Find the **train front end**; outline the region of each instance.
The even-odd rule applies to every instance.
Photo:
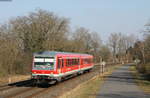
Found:
[[[55,79],[54,74],[56,74],[55,68],[56,62],[55,64],[56,59],[55,61],[55,56],[50,54],[48,53],[50,52],[42,52],[40,53],[34,53],[33,59],[32,70],[32,80],[36,81],[37,83],[41,83],[45,82],[47,83],[52,81],[56,81],[56,77]]]

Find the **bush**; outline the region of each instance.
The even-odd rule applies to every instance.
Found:
[[[147,63],[145,66],[146,74],[149,74],[150,76],[150,63]]]
[[[139,64],[138,66],[137,64],[137,69],[139,73],[143,73],[144,74],[146,72],[145,67],[143,64]]]
[[[136,67],[139,73],[141,73],[144,78],[145,79],[150,81],[150,63],[145,63],[147,64],[141,64]]]

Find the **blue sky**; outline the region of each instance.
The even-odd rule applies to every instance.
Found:
[[[144,25],[150,20],[150,11],[149,13],[150,7],[150,0],[11,0],[13,1],[9,2],[0,1],[0,23],[4,23],[10,19],[10,18],[18,16],[26,15],[30,12],[34,11],[39,8],[53,12],[56,14],[70,19],[71,26],[72,28],[81,27],[79,26],[84,27],[89,29],[92,31],[100,32],[99,33],[102,39],[106,40],[111,32],[121,32],[125,34],[134,34],[138,36],[141,36],[140,32],[144,29]]]

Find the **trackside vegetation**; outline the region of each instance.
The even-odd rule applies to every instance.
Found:
[[[132,67],[130,68],[133,74],[136,79],[136,81],[139,87],[143,89],[143,91],[150,94],[150,82],[147,75],[146,77],[145,74],[143,74],[137,71],[136,66],[137,65],[132,65],[134,66],[130,66]]]

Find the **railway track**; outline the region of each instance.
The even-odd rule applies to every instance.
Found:
[[[14,86],[5,86],[1,88],[0,87],[0,92],[10,89],[16,87]]]
[[[44,93],[51,91],[53,91],[53,89],[55,89],[60,86],[65,85],[69,82],[70,82],[76,79],[77,78],[79,78],[86,75],[91,74],[89,73],[85,73],[85,74],[77,76],[78,77],[74,77],[66,79],[61,82],[57,84],[52,84],[48,86],[46,85],[43,86],[45,87],[41,86],[36,86],[31,83],[32,84],[29,84],[25,85],[30,87],[24,88],[22,89],[21,87],[20,90],[16,92],[7,94],[8,95],[2,96],[5,98],[21,98],[19,97],[26,98],[32,98],[43,94]]]
[[[20,87],[25,87],[31,85],[32,83],[32,81],[30,80],[24,80],[26,81],[22,81],[10,84],[6,85],[0,87],[0,98],[2,97],[6,98],[9,97],[7,98],[11,98],[15,95],[10,93],[12,92],[15,91],[17,91],[15,90],[22,88]],[[16,93],[15,93],[16,95],[18,94]],[[20,91],[19,90],[19,92],[20,92]]]
[[[21,84],[16,83],[14,84],[9,85],[10,88],[3,89],[3,91],[7,90],[8,89],[13,88],[15,87],[19,89],[18,91],[10,92],[6,95],[5,95],[1,97],[8,98],[21,98],[19,97],[24,98],[31,98],[41,96],[46,94],[44,93],[49,93],[51,97],[55,97],[59,95],[56,94],[60,94],[64,93],[65,89],[67,89],[71,88],[70,89],[83,82],[91,78],[97,74],[98,74],[99,66],[95,66],[92,71],[88,73],[88,72],[85,73],[76,77],[75,77],[68,79],[65,80],[60,83],[59,82],[56,86],[55,84],[44,87],[40,86],[38,86],[32,85],[34,84],[30,81],[21,83]],[[68,84],[69,84],[70,87],[67,88]],[[2,90],[1,86],[0,88],[0,92]],[[76,82],[76,81],[78,82],[73,84],[71,83]],[[24,88],[22,87],[27,86]]]
[[[10,98],[18,96],[22,94],[30,91],[35,89],[37,88],[32,87],[31,88],[27,88],[18,92],[11,94],[7,96],[4,97],[9,98]]]
[[[84,76],[88,76],[88,74],[92,74],[87,72],[83,74],[76,77],[73,77],[65,80],[61,82],[56,85],[51,85],[50,87],[42,89],[36,92],[29,96],[25,97],[26,98],[34,98],[41,95],[44,95],[44,93],[51,92],[53,92],[54,88],[56,90],[57,87],[59,89],[60,86],[64,86],[68,84],[68,83],[73,81],[77,79],[78,77],[78,79],[83,77]],[[54,96],[53,95],[53,97],[54,97]]]
[[[29,96],[25,97],[26,98],[37,98],[35,97],[39,98],[42,97],[47,98],[51,97],[53,98],[57,98],[58,96],[62,96],[60,95],[66,92],[64,91],[68,91],[72,89],[81,83],[90,79],[96,75],[97,75],[99,74],[100,66],[98,65],[94,67],[92,71],[88,73],[88,72],[82,75],[77,76],[77,77],[72,78],[68,79],[70,80],[64,81],[56,85],[52,86],[48,88],[46,88],[37,92],[36,92]],[[81,81],[79,83],[75,83],[75,81],[79,81],[77,80]],[[69,85],[72,87],[64,87],[65,86],[69,86]],[[63,87],[65,88],[63,89],[62,89]]]

